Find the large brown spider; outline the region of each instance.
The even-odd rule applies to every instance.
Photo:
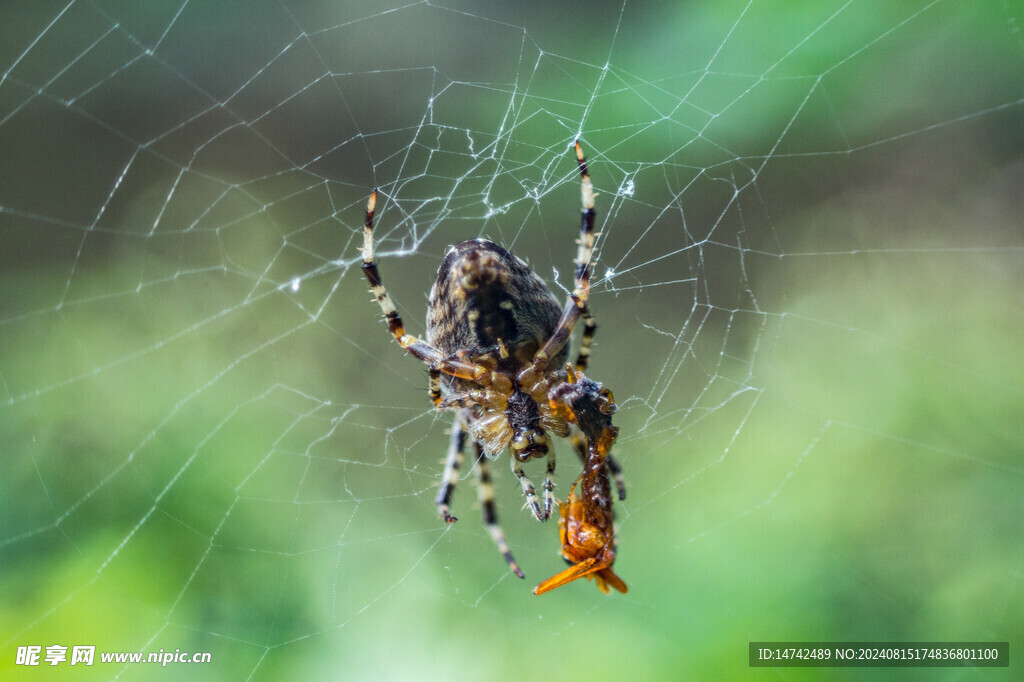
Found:
[[[538,594],[582,576],[595,577],[605,593],[609,584],[624,593],[627,586],[611,571],[615,550],[609,478],[614,478],[620,500],[626,497],[619,466],[609,452],[618,430],[609,419],[616,407],[610,391],[584,376],[596,326],[587,306],[595,238],[594,192],[580,143],[574,145],[581,178],[582,218],[573,289],[563,308],[542,280],[524,262],[495,243],[482,239],[468,240],[448,249],[428,298],[426,342],[407,333],[374,262],[373,221],[377,192],[372,192],[366,210],[362,267],[394,339],[410,354],[428,364],[430,398],[437,409],[457,412],[436,506],[445,523],[457,521],[449,510],[469,436],[475,445],[479,496],[485,525],[512,572],[523,578],[497,522],[488,462],[508,447],[512,467],[534,516],[542,522],[553,513],[555,457],[548,434],[570,437],[585,467],[561,509],[562,556],[573,566],[538,587]],[[533,486],[521,467],[524,462],[544,456],[547,464],[542,505]],[[568,341],[581,317],[585,326],[575,366],[565,364]],[[582,480],[582,497],[575,496],[575,487]]]

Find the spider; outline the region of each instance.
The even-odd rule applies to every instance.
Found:
[[[585,466],[565,504],[560,504],[564,558],[579,568],[578,574],[546,587],[545,591],[584,575],[595,576],[604,592],[608,583],[624,592],[626,585],[611,572],[614,547],[609,479],[615,480],[619,500],[626,498],[620,467],[609,452],[617,431],[609,418],[616,408],[611,392],[584,376],[596,327],[587,305],[594,247],[595,195],[579,140],[573,143],[581,179],[582,216],[575,271],[574,289],[562,307],[547,286],[523,261],[492,241],[474,238],[448,249],[429,295],[425,341],[408,333],[384,285],[374,258],[373,221],[378,190],[372,191],[366,208],[362,267],[392,335],[402,348],[428,365],[430,399],[437,409],[456,411],[451,441],[435,503],[444,522],[455,523],[450,505],[469,440],[474,445],[478,490],[484,524],[511,571],[524,578],[498,524],[488,463],[508,448],[510,464],[534,517],[541,522],[549,518],[555,505],[554,488],[555,455],[549,435],[573,438],[574,448]],[[521,466],[535,457],[547,460],[542,500]],[[575,366],[566,364],[567,343],[581,317],[585,326]],[[579,528],[596,529],[588,543],[579,536]],[[575,487],[582,480],[582,499],[575,496]]]

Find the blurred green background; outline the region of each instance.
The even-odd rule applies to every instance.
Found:
[[[1022,186],[1024,182],[1024,7],[1018,2],[429,3],[213,2],[93,2],[0,5],[0,439],[6,470],[0,481],[0,672],[13,678],[118,679],[487,679],[1018,678],[1017,669],[749,669],[746,643],[756,640],[1010,641],[1012,661],[1024,646],[1024,353]],[[597,189],[602,241],[591,303],[600,325],[590,375],[615,391],[629,499],[618,505],[619,572],[631,592],[606,596],[582,581],[537,598],[531,586],[561,569],[556,526],[529,519],[504,459],[494,466],[500,519],[527,580],[509,574],[479,520],[469,466],[454,501],[459,523],[444,528],[432,507],[451,418],[428,409],[425,368],[391,342],[359,271],[362,210],[369,188],[379,186],[379,267],[412,333],[422,333],[427,291],[447,244],[486,235],[526,258],[560,295],[571,283],[580,191],[569,144],[581,134]],[[24,668],[14,663],[18,646],[94,644],[100,651],[211,651],[209,665]],[[563,496],[579,467],[562,445],[558,481]]]

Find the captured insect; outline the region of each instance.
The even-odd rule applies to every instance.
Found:
[[[585,440],[576,435],[574,442],[578,452],[585,450],[583,471],[572,485],[566,503],[560,503],[559,529],[563,546],[562,555],[570,567],[536,586],[533,594],[542,594],[582,577],[595,579],[600,590],[607,594],[610,586],[623,593],[627,592],[627,586],[611,569],[615,556],[614,521],[609,476],[610,450],[619,430],[611,424],[611,418],[616,406],[610,393],[567,364],[566,371],[567,381],[553,389],[559,399],[551,401],[557,410],[567,412],[566,419],[575,421]],[[582,494],[578,497],[575,492],[578,483]]]
[[[610,480],[614,479],[620,501],[626,496],[620,468],[610,452],[618,430],[610,421],[616,405],[610,391],[584,376],[596,327],[588,303],[595,235],[594,191],[579,140],[574,145],[581,180],[582,216],[573,290],[563,307],[543,281],[523,261],[492,241],[477,238],[449,247],[429,295],[425,341],[407,333],[383,282],[374,257],[373,221],[378,191],[372,191],[366,208],[362,267],[392,335],[402,348],[428,365],[429,395],[437,409],[456,412],[449,450],[435,503],[444,522],[455,523],[450,506],[469,440],[474,445],[478,488],[484,524],[509,567],[520,578],[524,577],[498,524],[488,463],[508,448],[510,464],[534,517],[541,522],[549,518],[555,505],[554,486],[555,456],[550,436],[570,437],[584,467],[565,504],[560,503],[562,554],[571,568],[537,586],[537,595],[581,577],[595,578],[604,593],[609,585],[624,593],[627,586],[611,571],[615,550]],[[541,501],[522,464],[542,457],[547,462]],[[585,326],[575,364],[566,364],[567,344],[580,318]],[[579,483],[582,496],[574,494]]]

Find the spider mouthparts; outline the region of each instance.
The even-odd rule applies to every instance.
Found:
[[[547,444],[540,444],[536,445],[532,445],[521,451],[513,448],[511,451],[515,459],[521,462],[527,462],[535,457],[546,456],[549,450]]]

